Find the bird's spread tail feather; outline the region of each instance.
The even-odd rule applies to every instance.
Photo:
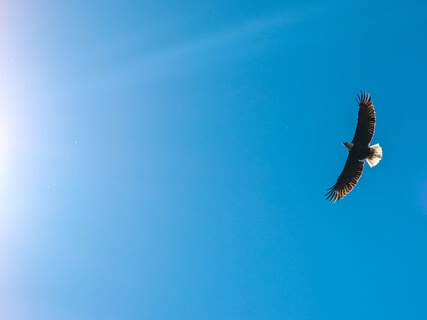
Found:
[[[370,154],[366,159],[366,160],[371,168],[372,167],[378,164],[382,158],[382,149],[379,144],[374,144],[376,145],[370,146]]]

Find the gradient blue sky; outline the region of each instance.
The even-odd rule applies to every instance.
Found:
[[[136,1],[92,1],[17,0],[0,2],[0,316],[1,320],[98,319],[427,319],[427,177],[426,162],[427,4],[423,1]],[[366,167],[359,185],[342,201],[332,205],[323,196],[342,170],[348,152],[340,143],[352,139],[357,118],[356,94],[361,90],[371,92],[377,113],[377,129],[372,143],[381,143],[385,156],[377,168]]]

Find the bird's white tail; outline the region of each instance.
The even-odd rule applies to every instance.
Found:
[[[370,154],[366,159],[366,160],[371,168],[372,167],[378,164],[382,158],[382,149],[379,144],[374,144],[376,145],[370,146]]]

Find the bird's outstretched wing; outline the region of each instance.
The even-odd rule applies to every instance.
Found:
[[[364,165],[364,162],[357,159],[349,154],[343,170],[334,186],[330,188],[326,194],[327,200],[335,202],[342,199],[346,195],[354,188],[360,178],[361,177]]]
[[[374,108],[371,97],[370,95],[363,92],[358,95],[357,101],[359,106],[358,117],[358,121],[354,137],[352,143],[357,145],[368,146],[372,139],[374,133],[376,120]]]

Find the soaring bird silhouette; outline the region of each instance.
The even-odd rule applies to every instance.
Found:
[[[372,167],[378,164],[382,158],[382,149],[379,144],[369,146],[375,130],[376,116],[370,94],[362,92],[358,96],[357,101],[359,106],[358,117],[358,121],[354,137],[352,142],[343,142],[344,145],[349,151],[346,163],[342,172],[338,178],[334,186],[328,189],[326,196],[327,200],[335,202],[345,197],[355,186],[361,177],[364,165],[364,160],[366,160],[370,167]]]

